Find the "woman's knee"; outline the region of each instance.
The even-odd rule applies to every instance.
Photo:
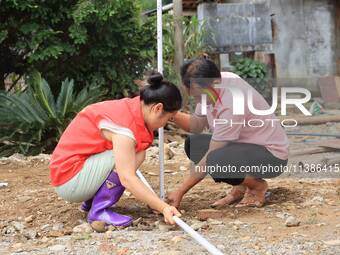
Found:
[[[241,170],[240,163],[237,159],[232,157],[231,155],[227,155],[223,150],[220,149],[210,152],[207,156],[206,164],[209,175],[213,178],[215,182],[224,182],[233,185],[238,185],[244,181],[245,175]]]

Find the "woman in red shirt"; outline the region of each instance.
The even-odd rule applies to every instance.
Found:
[[[182,100],[179,89],[173,84],[164,80],[160,74],[153,74],[148,81],[149,85],[145,86],[138,97],[118,100],[105,101],[87,106],[75,117],[66,129],[52,155],[50,165],[52,185],[56,187],[57,194],[64,199],[71,202],[79,202],[86,201],[82,205],[82,209],[88,212],[88,222],[101,221],[109,225],[120,226],[127,226],[132,222],[132,218],[109,210],[120,198],[126,188],[138,199],[146,203],[152,208],[162,213],[166,223],[174,224],[172,216],[180,214],[175,207],[169,205],[161,200],[142,183],[136,175],[136,171],[145,159],[145,150],[153,143],[153,131],[165,125],[169,119],[181,108]]]

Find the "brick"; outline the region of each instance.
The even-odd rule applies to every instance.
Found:
[[[209,219],[207,218],[214,219],[219,219],[224,217],[223,212],[218,210],[212,209],[203,209],[198,211],[198,219],[203,221]]]

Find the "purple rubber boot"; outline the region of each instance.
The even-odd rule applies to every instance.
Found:
[[[129,226],[132,222],[132,218],[128,216],[122,215],[108,209],[116,203],[117,203],[120,198],[124,192],[125,188],[121,183],[119,179],[118,174],[112,171],[103,184],[97,192],[93,198],[92,205],[90,210],[88,214],[88,222],[91,223],[94,221],[100,221],[104,222],[109,225],[120,226]]]
[[[80,210],[84,212],[89,212],[89,211],[91,208],[93,199],[89,199],[89,200],[83,202],[80,207]]]

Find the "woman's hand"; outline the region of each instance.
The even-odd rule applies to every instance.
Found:
[[[178,208],[179,208],[181,201],[183,197],[183,194],[179,191],[178,190],[171,192],[167,197],[167,201],[170,205],[175,207]]]
[[[176,216],[181,217],[180,211],[179,213],[178,210],[173,206],[167,205],[169,206],[164,207],[163,211],[162,211],[164,218],[165,223],[174,225],[175,223],[174,219],[173,221],[173,216]]]

